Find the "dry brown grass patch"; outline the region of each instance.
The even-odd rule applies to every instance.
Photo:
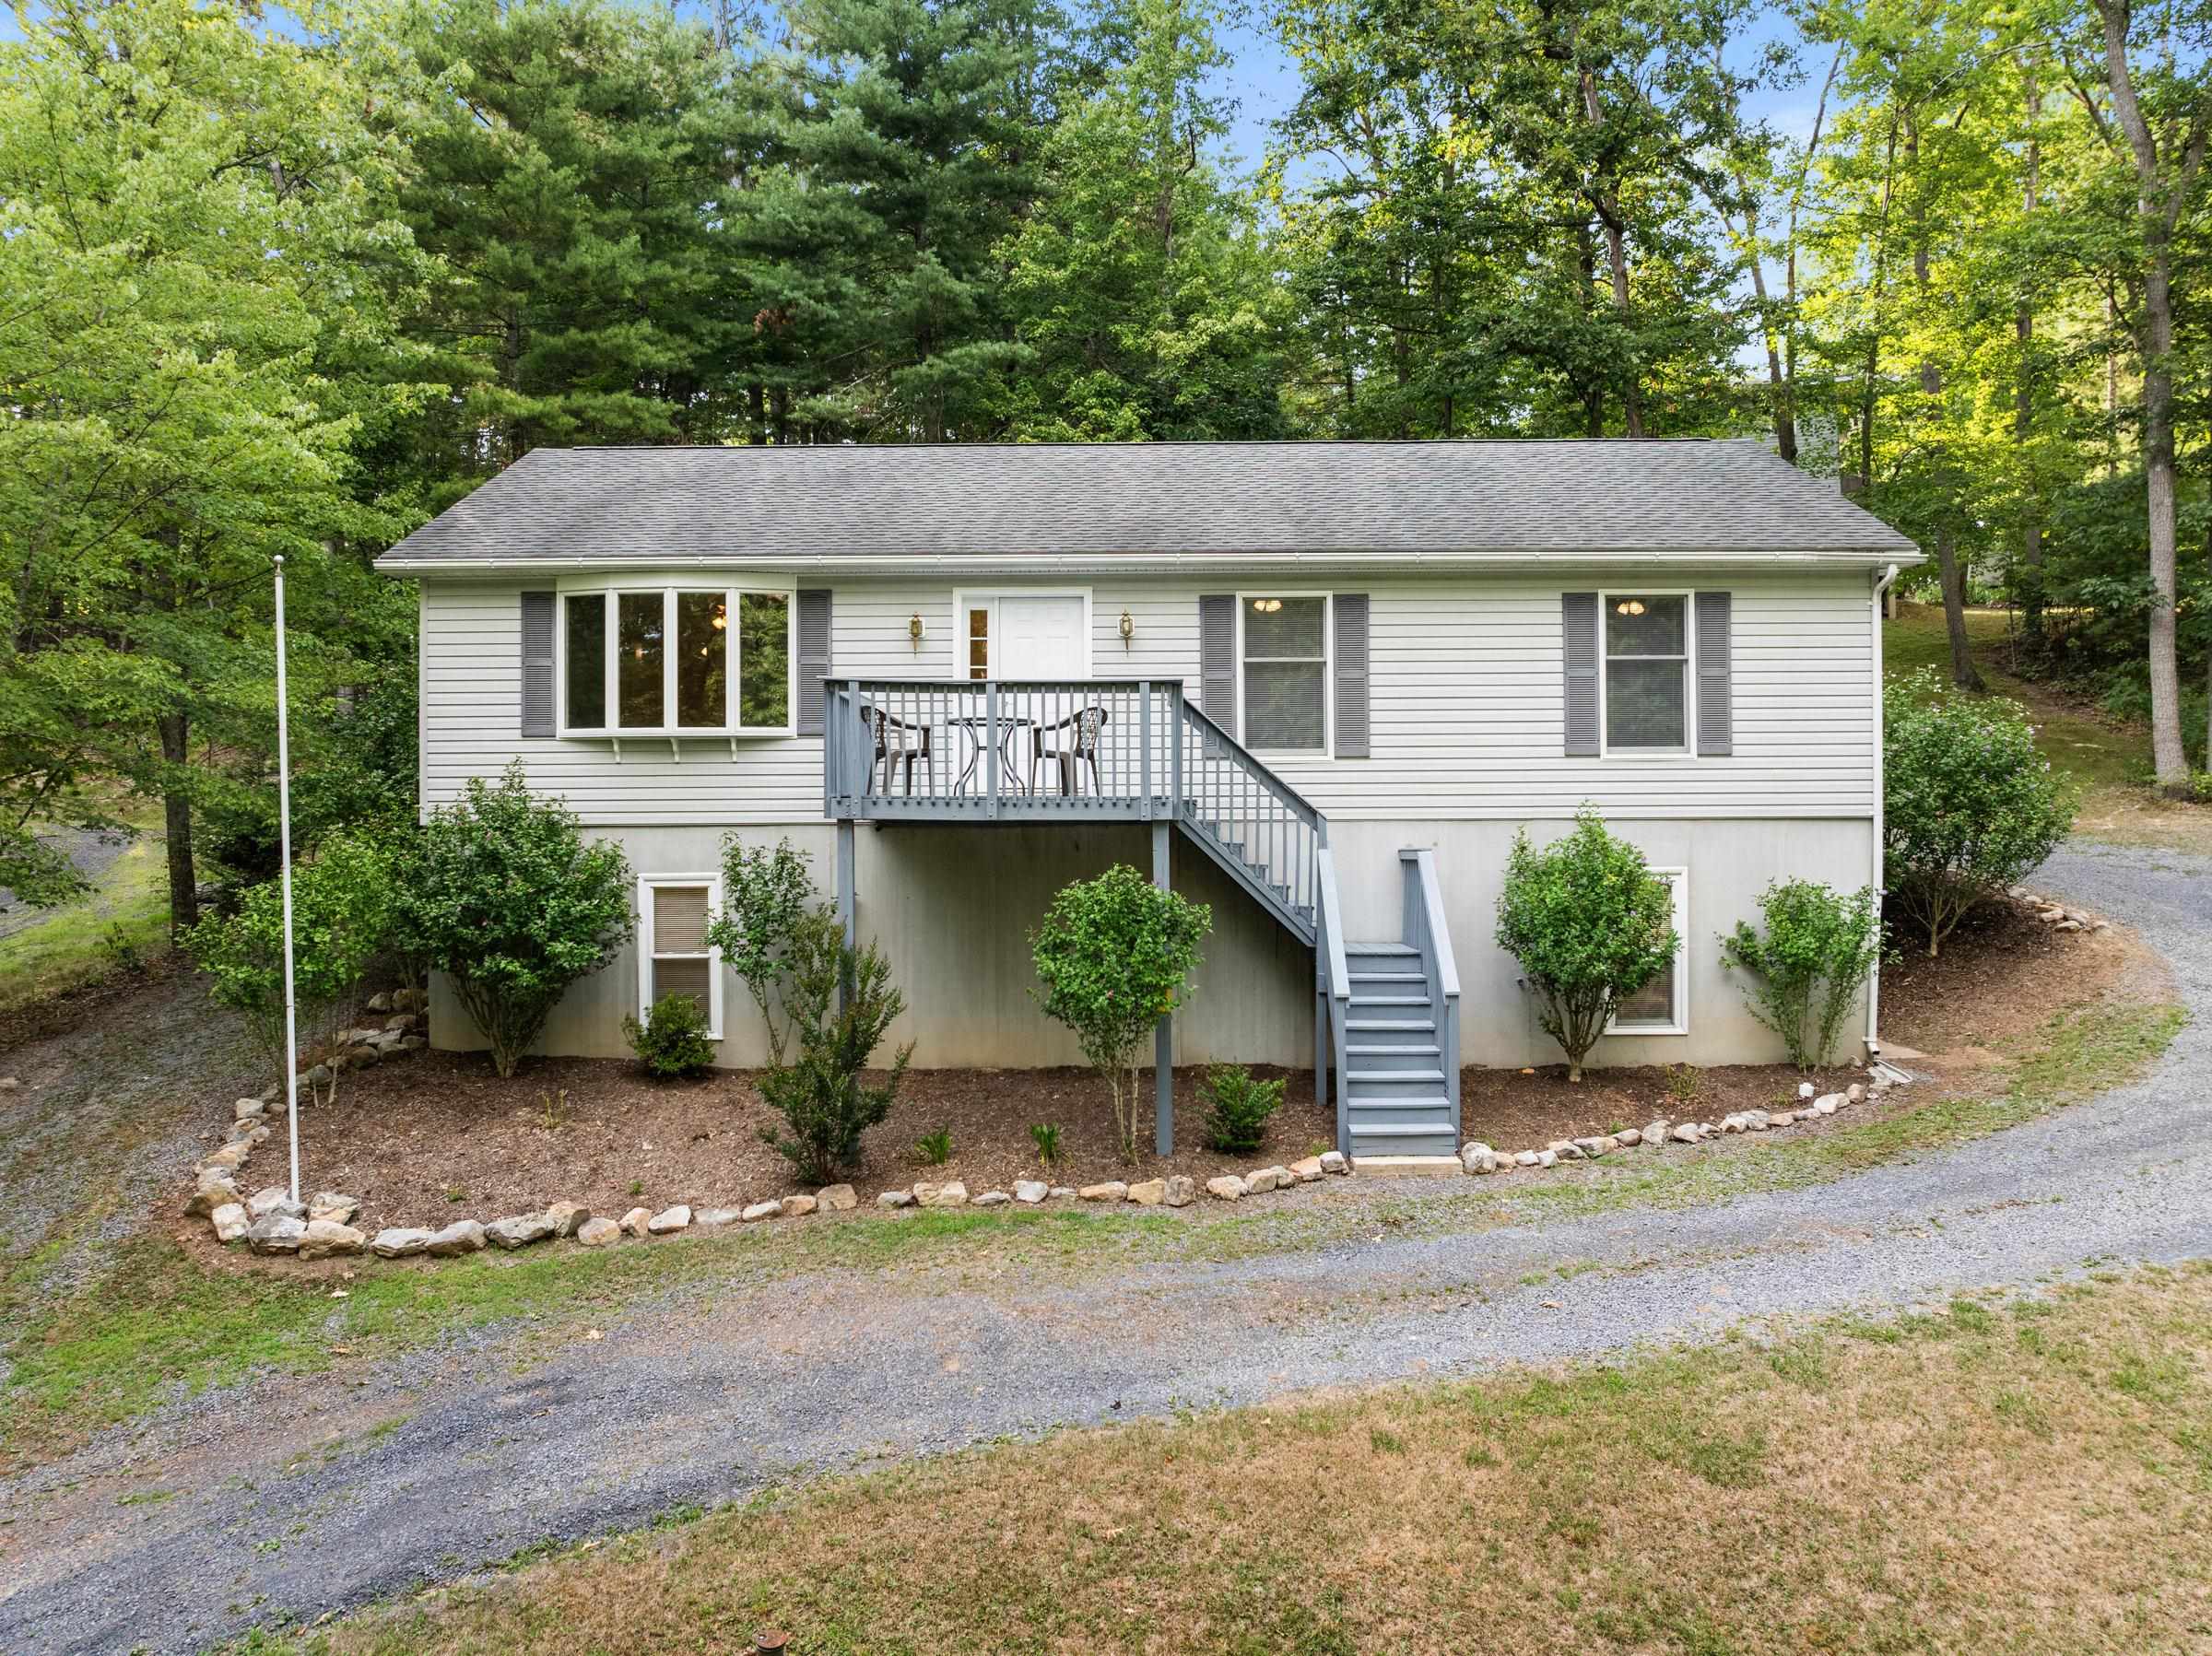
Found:
[[[2049,1303],[1968,1303],[1898,1324],[1837,1324],[1769,1347],[1746,1340],[1629,1363],[1345,1398],[1292,1401],[1178,1422],[1147,1422],[795,1489],[710,1518],[438,1593],[326,1632],[309,1648],[337,1653],[733,1650],[764,1623],[788,1627],[804,1651],[2142,1651],[2202,1650],[2212,1622],[2212,1540],[2201,1505],[2212,1483],[2212,1274],[2200,1270],[2063,1291]]]

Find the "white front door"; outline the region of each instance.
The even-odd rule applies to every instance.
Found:
[[[1079,679],[1088,676],[1088,652],[1084,630],[1085,601],[1080,595],[1026,595],[1010,593],[998,596],[993,668],[995,676],[1014,680]]]

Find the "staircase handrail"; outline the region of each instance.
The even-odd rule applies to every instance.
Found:
[[[1350,1156],[1350,1125],[1348,1090],[1347,1083],[1350,981],[1332,851],[1324,842],[1315,849],[1317,959],[1328,1014],[1326,1032],[1317,1029],[1317,1050],[1325,1039],[1336,1078],[1335,1093],[1336,1149]],[[1316,1093],[1320,1096],[1324,1086],[1317,1051]]]
[[[1405,848],[1399,852],[1406,873],[1402,934],[1406,942],[1421,948],[1428,965],[1429,987],[1436,1011],[1440,1051],[1446,1092],[1456,1116],[1459,1109],[1460,987],[1433,848]]]
[[[1199,708],[1185,699],[1181,704],[1185,723],[1203,735],[1213,738],[1231,752],[1242,769],[1303,821],[1308,827],[1320,827],[1320,811]],[[1186,800],[1193,794],[1186,780],[1184,791]]]

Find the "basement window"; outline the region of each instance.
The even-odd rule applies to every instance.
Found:
[[[1668,883],[1673,899],[1672,925],[1677,938],[1676,957],[1668,968],[1638,992],[1618,1003],[1606,1033],[1620,1035],[1684,1035],[1688,1033],[1687,996],[1688,927],[1687,869],[1653,867],[1649,872]]]
[[[658,999],[673,994],[689,997],[706,1016],[711,1039],[722,1039],[723,1000],[721,957],[706,941],[705,930],[720,902],[720,880],[714,875],[673,875],[641,876],[638,893],[640,974],[639,1017],[642,1023]]]

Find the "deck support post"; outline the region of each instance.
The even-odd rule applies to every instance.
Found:
[[[836,876],[837,886],[837,908],[843,945],[848,951],[857,949],[855,823],[850,818],[841,818],[837,825]],[[848,1007],[854,989],[849,972],[841,969],[839,991],[841,1013]]]
[[[1162,1015],[1157,1022],[1155,1036],[1156,1120],[1156,1153],[1163,1158],[1173,1154],[1173,1038],[1171,1015]],[[1162,891],[1171,890],[1170,822],[1155,818],[1151,827],[1154,885]]]

